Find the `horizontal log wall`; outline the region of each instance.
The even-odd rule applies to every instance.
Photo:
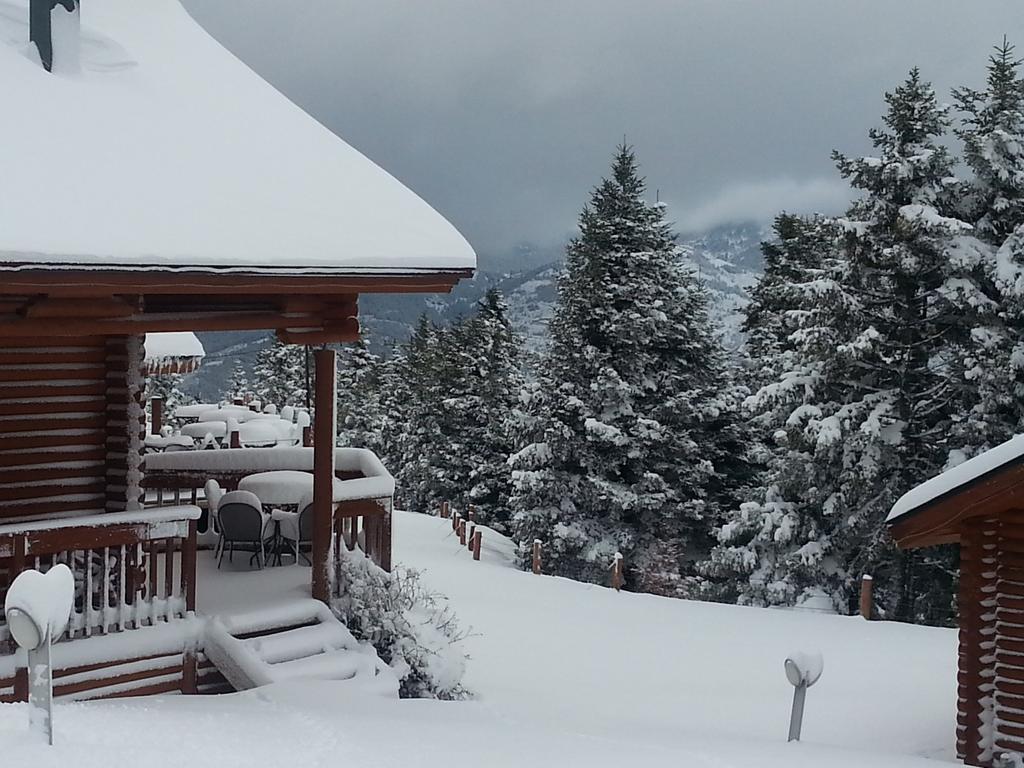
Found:
[[[997,560],[998,556],[997,523],[992,520],[972,520],[965,525],[961,537],[960,560],[958,688],[957,749],[958,757],[970,765],[982,766],[990,764],[992,753],[992,732],[991,723],[993,704],[996,626]]]
[[[998,544],[995,599],[994,723],[993,748],[994,753],[1010,752],[1024,753],[1024,512],[1012,511],[1000,516],[997,537]]]
[[[61,338],[0,338],[0,520],[102,511],[106,508],[106,447],[108,379],[108,352],[106,340],[100,337]]]

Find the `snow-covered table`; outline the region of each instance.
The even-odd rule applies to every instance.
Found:
[[[253,492],[264,505],[299,505],[306,496],[312,497],[314,476],[309,472],[285,470],[275,470],[248,475],[239,481],[238,489]],[[336,499],[341,493],[341,481],[334,478],[334,495]]]

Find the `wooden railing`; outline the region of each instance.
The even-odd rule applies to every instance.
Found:
[[[73,613],[65,634],[59,639],[85,637],[153,625],[183,617],[195,610],[196,582],[196,523],[201,510],[194,506],[178,506],[56,520],[0,525],[0,606],[15,576],[29,568],[45,571],[57,563],[67,564],[74,574],[76,590]],[[6,623],[0,616],[0,649],[8,638]]]

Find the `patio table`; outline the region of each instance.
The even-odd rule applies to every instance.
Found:
[[[297,506],[304,497],[313,493],[313,473],[289,470],[274,470],[247,475],[238,482],[238,489],[254,492],[265,506],[277,506],[284,505]],[[334,478],[334,495],[338,496],[341,486],[341,481]]]

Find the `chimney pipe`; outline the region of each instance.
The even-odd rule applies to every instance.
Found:
[[[78,24],[79,0],[29,0],[29,40],[36,45],[42,64],[47,71],[52,71],[53,67],[55,50],[53,31],[53,12],[59,7],[74,17],[70,19],[62,18],[58,20],[59,30],[56,55],[60,69],[78,69]]]

